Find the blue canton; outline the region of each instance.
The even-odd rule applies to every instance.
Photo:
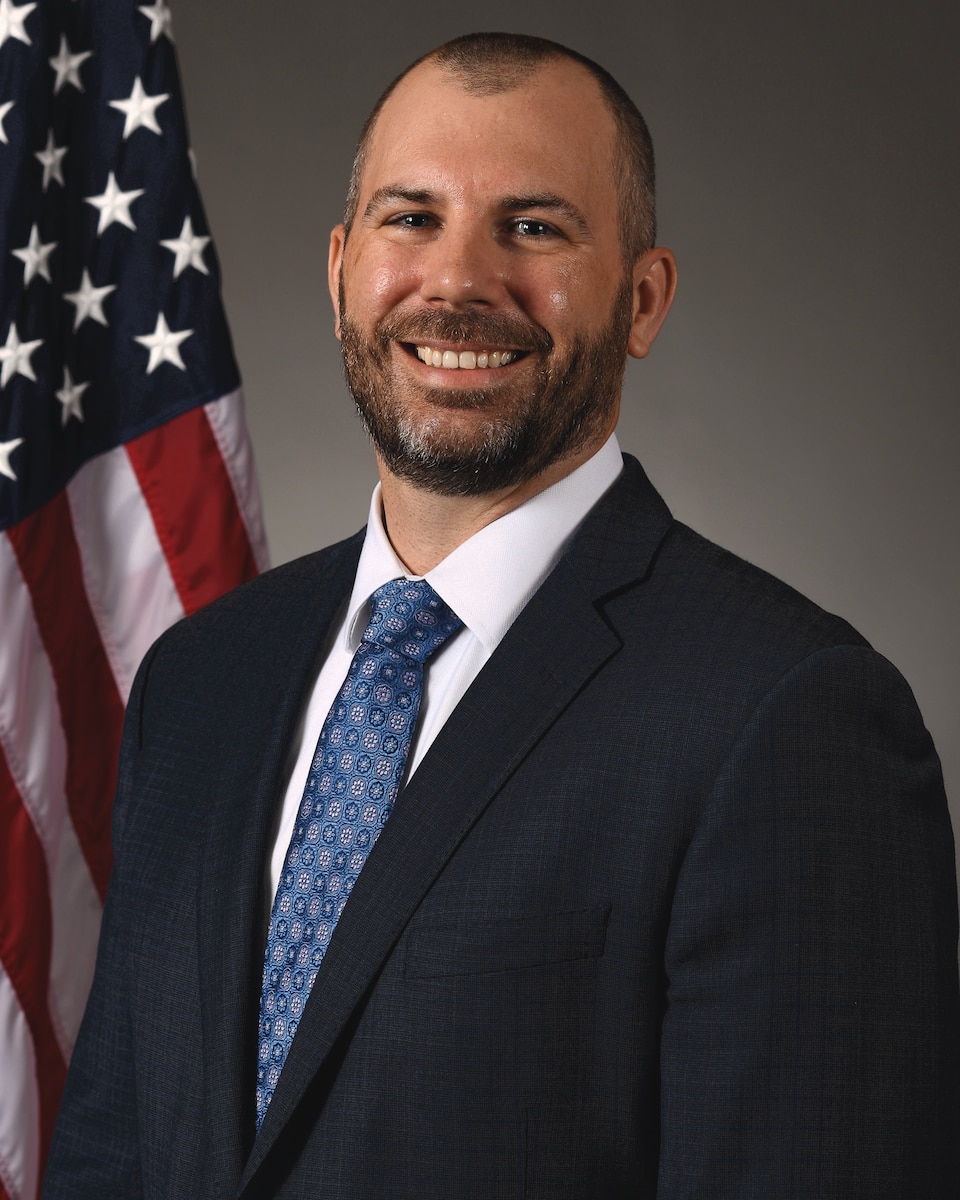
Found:
[[[371,616],[342,687],[322,727],[271,915],[262,982],[256,1103],[258,1130],[268,1107],[305,1004],[337,922],[359,874],[394,805],[403,777],[421,700],[425,662],[463,623],[424,580],[394,580],[377,589],[371,597]]]
[[[51,501],[86,462],[240,386],[221,301],[219,271],[192,169],[167,0],[0,0],[0,531],[10,527]]]

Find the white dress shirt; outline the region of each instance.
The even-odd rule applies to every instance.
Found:
[[[464,626],[431,656],[425,674],[423,694],[405,777],[412,775],[450,714],[529,600],[559,560],[583,519],[622,471],[622,456],[613,433],[600,450],[576,470],[470,537],[423,577],[462,620]],[[344,679],[369,618],[369,596],[385,582],[410,575],[393,550],[383,526],[379,483],[372,495],[367,530],[351,595],[330,635],[327,652],[311,692],[288,762],[288,779],[269,863],[269,897],[275,894],[319,735]]]

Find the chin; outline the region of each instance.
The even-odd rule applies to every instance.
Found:
[[[361,412],[364,422],[381,458],[392,474],[432,493],[448,495],[483,495],[524,481],[537,472],[523,434],[510,420],[485,418],[481,423],[452,421],[434,416],[421,420],[405,417],[386,429],[377,426]]]

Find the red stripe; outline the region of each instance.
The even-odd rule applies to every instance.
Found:
[[[37,512],[7,531],[31,598],[37,626],[53,672],[67,746],[66,796],[76,833],[102,903],[105,897],[110,868],[110,812],[116,780],[116,767],[124,709],[87,598],[66,495],[61,493]]]
[[[251,545],[221,453],[204,410],[199,407],[128,443],[126,448],[153,520],[185,612],[189,615],[244,580],[255,577],[257,568]]]
[[[10,773],[5,756],[0,751],[0,874],[4,888],[0,910],[0,960],[11,982],[28,1025],[34,1045],[40,1101],[40,1139],[41,1163],[45,1163],[67,1068],[57,1042],[48,1007],[52,937],[48,870],[44,850]]]

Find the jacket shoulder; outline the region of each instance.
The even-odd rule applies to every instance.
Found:
[[[829,612],[785,582],[719,546],[674,518],[636,460],[626,454],[624,473],[587,518],[571,549],[569,564],[582,585],[628,641],[638,636],[649,649],[659,643],[666,651],[698,665],[698,671],[730,664],[740,676],[748,665],[767,657],[769,669],[781,664],[784,671],[804,657],[835,645],[867,646],[867,642],[848,622]]]
[[[656,567],[663,590],[676,604],[679,618],[709,634],[720,634],[735,645],[739,654],[748,646],[781,645],[799,658],[836,645],[868,647],[869,643],[848,621],[826,609],[788,583],[713,542],[678,521],[674,523],[662,544]]]

